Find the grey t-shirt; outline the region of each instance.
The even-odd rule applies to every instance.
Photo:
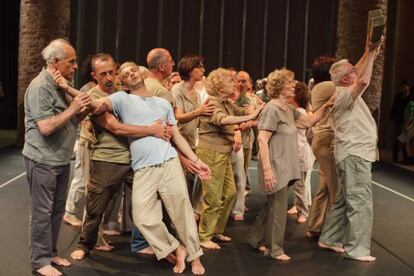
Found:
[[[265,192],[269,194],[279,191],[287,185],[293,180],[300,179],[301,175],[299,165],[299,161],[297,139],[297,132],[296,119],[301,115],[294,107],[289,105],[287,110],[285,111],[271,102],[268,102],[265,106],[259,117],[258,128],[260,130],[265,130],[273,133],[268,143],[269,151],[269,158],[272,170],[276,179],[276,183],[274,189],[270,191],[264,189]],[[261,160],[259,158],[258,167],[258,173],[261,186],[264,188],[263,167]]]
[[[57,89],[52,77],[44,68],[36,78],[32,80],[27,89],[25,95],[24,110],[25,108],[25,142],[22,154],[33,161],[43,164],[54,166],[58,166],[65,165],[69,163],[72,155],[77,131],[78,120],[75,116],[63,126],[48,136],[43,136],[38,129],[37,122],[57,115],[63,112],[68,106],[68,100],[63,92]]]
[[[368,107],[360,95],[354,100],[352,97],[348,87],[336,87],[336,100],[331,112],[332,124],[335,135],[335,158],[337,164],[350,155],[355,155],[371,162],[378,160],[377,140],[378,140],[376,123],[370,112]]]

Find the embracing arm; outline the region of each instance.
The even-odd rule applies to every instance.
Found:
[[[159,120],[153,124],[148,126],[143,126],[131,125],[122,123],[112,114],[108,112],[106,112],[94,117],[94,122],[96,122],[99,126],[104,128],[116,135],[121,136],[127,136],[132,137],[139,138],[147,136],[153,136],[164,139],[168,140],[171,136],[171,132],[169,127],[163,126],[161,120]]]

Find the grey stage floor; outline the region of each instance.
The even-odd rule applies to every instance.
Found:
[[[251,211],[247,213],[245,222],[229,222],[227,231],[233,237],[233,241],[222,245],[222,251],[207,251],[202,259],[207,269],[207,275],[341,275],[414,275],[414,173],[382,163],[376,164],[373,169],[374,223],[372,242],[372,254],[378,258],[375,263],[362,263],[343,259],[341,255],[318,249],[315,240],[305,238],[306,225],[298,225],[293,217],[289,217],[286,235],[285,251],[292,257],[291,261],[284,263],[265,258],[246,244],[246,237],[254,218],[264,201],[264,196],[257,187],[255,164],[254,161],[250,173],[253,184],[253,192],[246,202]],[[0,150],[0,275],[31,275],[28,256],[28,191],[22,160],[18,149],[13,147]],[[134,255],[129,252],[128,235],[112,239],[116,249],[110,253],[94,252],[82,262],[73,262],[71,267],[62,269],[65,275],[87,276],[104,275],[168,275],[172,274],[170,265],[165,262],[157,262],[154,258]],[[79,231],[63,224],[59,242],[59,248],[62,255],[68,258],[79,237]],[[312,189],[315,191],[317,180],[316,173],[313,173]],[[187,269],[186,274],[190,275]]]

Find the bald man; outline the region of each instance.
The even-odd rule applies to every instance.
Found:
[[[166,99],[168,101],[172,104],[173,99],[172,95],[167,88],[163,86],[163,82],[167,77],[171,75],[173,68],[175,64],[173,59],[169,51],[163,48],[154,48],[148,53],[147,58],[147,64],[149,71],[149,73],[147,77],[144,81],[148,91],[151,95]]]

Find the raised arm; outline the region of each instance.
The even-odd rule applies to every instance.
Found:
[[[355,66],[357,78],[354,84],[350,87],[351,91],[351,95],[354,100],[359,96],[365,91],[369,84],[371,79],[372,74],[373,66],[377,52],[378,52],[380,47],[383,42],[383,37],[379,42],[373,43],[367,40],[364,54],[360,60]]]

